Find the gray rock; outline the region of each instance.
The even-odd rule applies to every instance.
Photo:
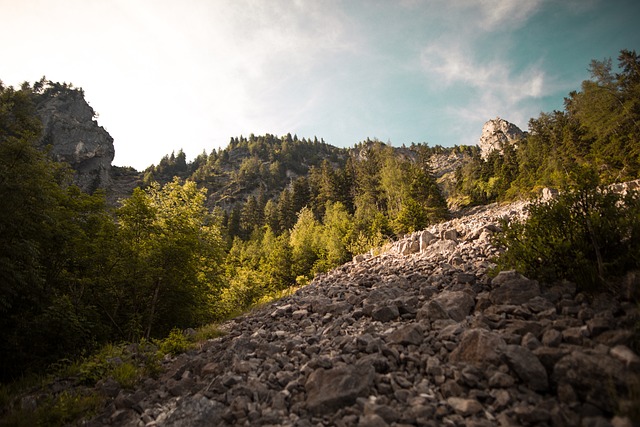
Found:
[[[626,367],[634,371],[640,370],[640,357],[631,350],[631,349],[624,345],[617,345],[610,349],[610,355],[622,362]]]
[[[479,140],[478,145],[481,151],[481,158],[486,159],[490,153],[496,150],[502,152],[504,146],[509,145],[515,145],[519,141],[526,137],[526,133],[521,130],[515,125],[499,117],[486,122],[483,127],[481,136]]]
[[[473,399],[468,399],[456,397],[449,397],[446,402],[459,414],[466,417],[467,416],[473,415],[483,410],[482,405],[477,400]]]
[[[424,230],[418,234],[419,250],[420,252],[424,252],[428,249],[427,248],[433,241],[437,239],[433,234],[426,230]]]
[[[86,192],[92,192],[99,188],[107,188],[111,182],[110,174],[112,161],[115,155],[113,139],[105,129],[97,124],[95,119],[96,114],[86,101],[81,91],[68,89],[56,96],[45,96],[40,100],[36,113],[43,124],[43,133],[38,145],[42,147],[51,146],[50,154],[55,160],[68,163],[75,171],[75,183]]]
[[[429,246],[427,251],[429,255],[448,255],[454,252],[457,246],[456,242],[452,240],[439,240]]]
[[[215,400],[211,400],[201,395],[197,395],[192,397],[186,397],[180,400],[175,409],[161,425],[171,427],[189,427],[187,426],[201,427],[210,426],[212,421],[220,418],[225,406]]]
[[[450,318],[458,322],[464,320],[474,307],[475,303],[474,298],[466,292],[458,291],[444,291],[434,299],[433,302],[438,303],[444,310]]]
[[[374,308],[371,314],[372,319],[383,322],[387,322],[396,319],[399,315],[399,308],[395,305],[381,305],[383,306],[378,306]]]
[[[506,348],[506,344],[499,334],[483,329],[469,329],[462,334],[458,346],[450,353],[449,360],[452,362],[463,362],[479,364],[494,364],[499,362],[502,354]]]
[[[540,290],[538,282],[527,278],[514,271],[501,271],[492,281],[493,289],[490,294],[490,299],[493,304],[508,304],[519,305],[524,304],[535,298],[540,296]]]
[[[398,328],[391,332],[387,337],[387,342],[392,343],[406,345],[419,345],[423,342],[424,338],[424,332],[422,327],[418,324],[412,324],[405,325]]]
[[[307,394],[306,403],[307,407],[312,413],[321,414],[335,411],[343,407],[354,404],[357,398],[367,394],[373,382],[375,371],[372,366],[360,365],[353,366],[344,366],[326,370],[322,368],[313,371],[305,382],[305,387]]]
[[[622,362],[615,358],[607,355],[588,354],[582,351],[575,351],[565,356],[556,363],[553,369],[552,379],[558,384],[566,383],[572,386],[575,391],[582,400],[607,412],[613,412],[617,406],[617,398],[611,393],[603,392],[603,384],[608,384],[619,390],[628,389],[628,382],[630,378]]]
[[[386,427],[390,425],[380,416],[374,413],[375,414],[371,414],[360,416],[358,423],[358,426],[365,427]]]
[[[450,317],[444,307],[437,301],[431,300],[419,309],[416,316],[417,320],[427,320],[431,321],[445,319],[449,319]]]
[[[551,347],[555,347],[559,346],[562,341],[562,334],[560,331],[553,329],[549,329],[543,334],[542,341],[543,345]]]
[[[489,379],[489,386],[493,388],[508,388],[514,385],[515,381],[512,376],[500,371],[496,371]]]
[[[534,350],[542,345],[535,335],[530,332],[529,332],[524,335],[522,339],[521,345],[529,350]]]
[[[546,391],[549,385],[548,380],[547,373],[544,367],[538,358],[530,351],[522,346],[514,345],[508,345],[504,352],[504,356],[507,363],[524,383],[528,385],[535,391]]]

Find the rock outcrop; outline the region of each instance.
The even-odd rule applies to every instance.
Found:
[[[524,132],[515,125],[498,117],[488,121],[483,125],[482,134],[479,140],[478,145],[481,150],[481,158],[486,159],[491,152],[499,149],[500,153],[505,145],[514,145],[520,140],[526,137],[526,132]]]
[[[406,237],[380,255],[365,255],[314,279],[312,283],[290,296],[221,325],[227,335],[207,342],[199,348],[164,362],[165,372],[156,379],[148,379],[135,390],[116,390],[107,409],[88,425],[170,426],[229,425],[313,426],[317,425],[350,426],[524,425],[528,426],[631,425],[630,419],[620,415],[634,410],[633,391],[640,383],[640,358],[631,348],[632,331],[639,318],[638,305],[605,295],[590,296],[576,292],[576,286],[567,282],[549,288],[509,270],[492,278],[487,275],[496,251],[489,237],[499,229],[499,217],[523,215],[523,203],[507,206],[490,206]]]
[[[57,91],[50,90],[41,97],[37,109],[37,114],[43,124],[43,133],[39,144],[44,148],[49,146],[50,153],[55,160],[69,163],[75,172],[75,182],[83,191],[92,192],[99,188],[107,188],[110,184],[110,176],[111,164],[115,154],[113,139],[105,129],[99,125],[95,119],[96,115],[91,106],[87,103],[81,90],[65,88]]]

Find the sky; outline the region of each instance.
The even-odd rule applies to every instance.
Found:
[[[98,122],[113,136],[116,153],[113,164],[142,170],[171,152],[183,149],[188,159],[227,146],[230,137],[269,134],[323,139],[334,146],[348,147],[373,137],[396,146],[414,142],[445,146],[477,144],[485,121],[499,116],[526,130],[529,119],[545,112],[563,109],[563,98],[588,78],[590,60],[616,59],[621,49],[640,50],[640,3],[636,0],[157,0],[0,0],[1,81],[17,87],[24,81],[35,82],[44,76],[55,82],[67,82],[84,89],[87,101],[99,115]]]

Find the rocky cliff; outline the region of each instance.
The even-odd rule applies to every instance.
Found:
[[[464,216],[403,238],[378,256],[364,255],[320,277],[290,296],[221,325],[227,335],[207,342],[198,349],[166,361],[161,377],[148,380],[134,390],[123,390],[106,383],[101,386],[112,399],[106,410],[88,425],[173,426],[247,425],[296,426],[438,426],[551,425],[628,426],[633,424],[624,414],[637,413],[640,357],[631,349],[639,316],[638,305],[606,294],[590,295],[577,292],[574,284],[568,282],[548,287],[508,270],[492,278],[487,274],[497,250],[491,245],[491,235],[499,229],[499,218],[524,215],[524,202],[514,205],[481,207]]]
[[[113,139],[106,130],[97,123],[95,113],[91,106],[87,103],[81,90],[53,85],[41,96],[38,103],[37,114],[43,124],[43,132],[40,144],[43,148],[50,147],[50,152],[55,160],[69,163],[75,172],[75,181],[80,188],[87,192],[92,192],[99,188],[108,188],[111,182],[110,176],[111,164],[115,154]]]
[[[484,160],[491,152],[497,150],[502,151],[502,149],[506,144],[513,145],[518,141],[526,137],[526,133],[521,130],[515,125],[501,118],[497,117],[486,122],[483,127],[481,136],[478,143],[481,150],[481,155]]]

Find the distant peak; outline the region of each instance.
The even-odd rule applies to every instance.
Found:
[[[497,116],[495,119],[491,119],[486,122],[483,127],[481,136],[479,140],[478,145],[481,150],[481,158],[486,159],[491,152],[495,150],[502,151],[502,148],[507,144],[513,145],[526,137],[526,132],[523,131],[515,125]]]

